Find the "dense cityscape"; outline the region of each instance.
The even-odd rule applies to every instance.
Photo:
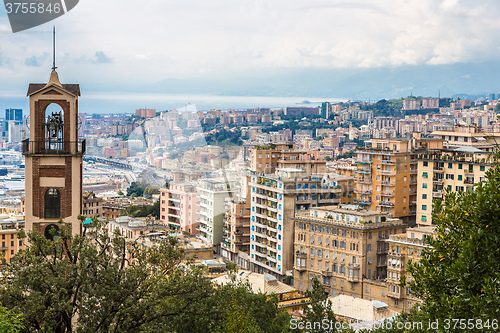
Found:
[[[271,1],[142,1],[52,0],[16,2],[5,0],[0,15],[0,332],[13,333],[330,333],[499,332],[500,311],[500,88],[499,84],[500,4],[497,0]]]
[[[119,238],[132,249],[136,243],[151,249],[160,249],[163,242],[181,250],[180,261],[202,267],[202,278],[220,286],[235,283],[234,279],[248,283],[249,292],[276,297],[277,310],[303,325],[314,303],[327,304],[325,312],[331,311],[338,322],[350,323],[350,329],[369,329],[419,307],[423,301],[411,289],[412,270],[433,246],[429,241],[438,235],[434,219],[444,198],[454,193],[472,193],[497,163],[493,159],[500,133],[497,117],[500,101],[494,93],[476,101],[448,98],[410,97],[376,102],[323,102],[320,106],[197,111],[195,104],[172,110],[137,109],[135,114],[104,115],[79,113],[73,102],[80,94],[78,85],[62,85],[54,70],[48,84],[30,84],[28,95],[35,106],[26,117],[21,109],[7,109],[3,120],[2,179],[2,250],[6,263],[13,263],[37,238],[26,240],[19,231],[38,231],[52,243],[61,238],[66,221],[73,236]],[[67,104],[50,96],[57,94],[68,100]],[[37,109],[46,112],[43,119]],[[135,260],[131,250],[128,260]],[[329,315],[320,315],[319,322]]]

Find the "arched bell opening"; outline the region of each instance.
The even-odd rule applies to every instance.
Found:
[[[64,144],[64,110],[59,104],[55,103],[50,103],[45,109],[44,118],[44,127],[45,145],[45,149],[51,151],[60,151],[65,149]]]

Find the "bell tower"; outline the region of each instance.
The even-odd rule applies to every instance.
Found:
[[[27,95],[30,103],[29,128],[30,138],[22,141],[22,152],[25,157],[25,221],[27,231],[35,230],[49,238],[54,235],[48,230],[61,228],[58,222],[60,218],[71,225],[73,235],[81,234],[82,228],[78,215],[82,213],[82,160],[86,149],[85,140],[78,138],[79,119],[78,114],[78,98],[80,94],[79,84],[61,84],[54,65],[48,84],[29,84]]]

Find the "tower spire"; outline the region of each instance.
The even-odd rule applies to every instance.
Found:
[[[53,28],[53,65],[52,69],[54,72],[57,67],[56,66],[56,30],[54,25]]]

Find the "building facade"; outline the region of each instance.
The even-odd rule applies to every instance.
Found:
[[[160,190],[160,220],[169,225],[174,229],[179,229],[190,234],[195,234],[199,233],[199,222],[196,220],[199,219],[200,202],[200,198],[196,187],[197,183],[187,182],[171,182],[168,188],[164,188]]]
[[[340,203],[342,190],[339,186],[330,186],[323,184],[322,175],[311,175],[300,169],[287,168],[276,170],[276,174],[271,175],[252,172],[250,180],[251,193],[250,250],[252,270],[259,273],[268,273],[282,279],[287,275],[292,276],[293,260],[293,249],[294,229],[292,219],[296,211],[306,211],[313,207],[336,204]]]

